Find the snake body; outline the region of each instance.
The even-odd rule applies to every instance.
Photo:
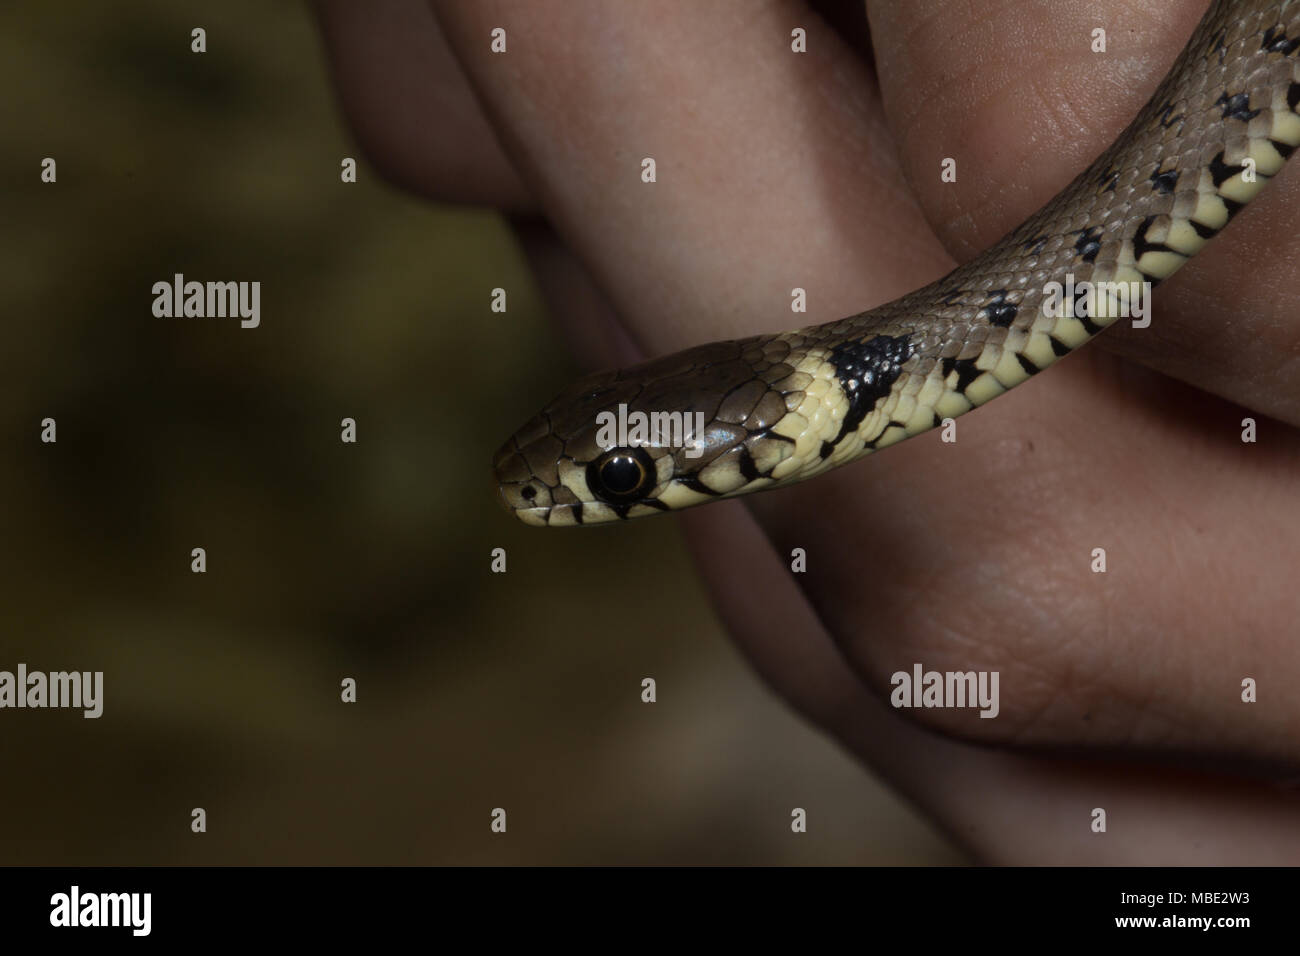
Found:
[[[1104,283],[1158,285],[1201,249],[1281,168],[1300,141],[1300,0],[1216,0],[1143,110],[1098,159],[1033,216],[975,259],[919,290],[863,314],[789,332],[707,344],[634,366],[590,376],[565,391],[507,441],[494,458],[500,498],[517,517],[534,526],[580,525],[654,514],[803,481],[922,432],[984,404],[1053,364],[1120,318],[1122,303],[1103,295],[1044,310],[1056,283],[1077,289]],[[701,416],[705,426],[694,448],[670,443],[609,445],[600,413]]]

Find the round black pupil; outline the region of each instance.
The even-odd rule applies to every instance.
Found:
[[[642,471],[640,464],[630,457],[626,456],[619,456],[609,460],[601,467],[601,478],[608,490],[616,494],[626,494],[634,490],[641,481]]]

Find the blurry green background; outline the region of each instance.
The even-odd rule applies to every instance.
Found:
[[[499,442],[576,371],[557,344],[507,228],[492,214],[435,207],[385,187],[362,162],[359,185],[339,183],[340,158],[358,155],[338,115],[309,10],[293,3],[46,4],[29,0],[0,8],[0,283],[4,312],[0,356],[0,669],[105,671],[104,717],[59,710],[0,710],[0,864],[296,863],[956,863],[962,859],[933,828],[763,689],[721,632],[670,519],[560,534],[526,529],[495,506],[487,461]],[[155,319],[151,285],[178,272],[197,280],[261,280],[262,327],[244,331],[234,319]],[[809,809],[810,832],[790,834],[790,807]],[[488,310],[494,286],[511,290],[507,315]],[[657,678],[660,703],[639,702],[641,677]],[[508,574],[488,572],[493,547],[509,550]],[[191,27],[207,28],[208,53],[189,52]],[[359,443],[339,442],[342,417],[358,420]],[[340,680],[357,678],[359,703],[340,703]],[[191,548],[207,548],[208,573],[190,573]],[[44,156],[58,160],[58,184],[39,182]],[[58,444],[40,443],[39,422],[57,419]],[[207,809],[208,833],[190,832],[191,808]],[[508,834],[491,834],[489,812],[508,811]]]

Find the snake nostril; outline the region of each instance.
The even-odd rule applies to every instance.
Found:
[[[520,493],[523,498],[531,502],[535,498],[537,493],[535,488],[533,486],[529,485],[523,488]]]

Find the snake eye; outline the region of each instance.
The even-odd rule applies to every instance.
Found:
[[[656,473],[653,461],[642,447],[613,449],[592,461],[587,470],[587,481],[589,489],[600,499],[613,503],[624,502],[644,496],[656,483]]]

